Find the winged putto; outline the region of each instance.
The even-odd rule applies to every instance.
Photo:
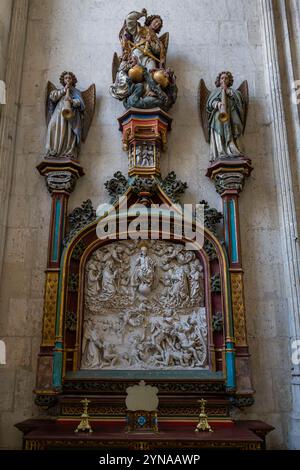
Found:
[[[168,47],[169,33],[158,36],[163,25],[163,21],[159,15],[154,15],[148,16],[147,12],[144,8],[141,12],[134,11],[128,14],[126,18],[119,34],[122,51],[120,58],[116,52],[113,57],[112,74],[113,84],[110,88],[110,92],[113,97],[123,102],[126,109],[131,107],[140,108],[150,108],[159,107],[166,111],[176,102],[177,93],[176,78],[172,69],[166,67],[166,59]],[[144,17],[145,18],[143,26],[138,20]]]
[[[199,109],[201,121],[206,141],[210,143],[210,161],[226,158],[235,158],[245,156],[241,149],[239,140],[240,136],[244,134],[246,124],[248,105],[248,84],[245,79],[238,89],[233,89],[233,76],[231,72],[227,71],[223,71],[218,74],[215,83],[216,89],[211,92],[208,90],[203,79],[200,80],[198,98],[199,96]]]
[[[71,72],[63,71],[60,76],[60,82],[62,87],[57,89],[49,80],[47,84],[46,115],[47,128],[46,147],[46,158],[56,158],[65,157],[73,159],[77,159],[79,154],[81,142],[86,139],[93,115],[95,107],[96,97],[95,85],[93,84],[86,90],[82,92],[75,87],[77,80],[76,76]]]

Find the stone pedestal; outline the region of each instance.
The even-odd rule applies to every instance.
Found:
[[[130,176],[141,175],[160,175],[160,164],[161,152],[166,151],[167,141],[167,133],[171,128],[172,118],[165,112],[159,108],[147,109],[141,109],[131,108],[118,118],[119,124],[119,128],[122,132],[123,149],[128,152],[128,173]]]
[[[214,182],[216,190],[222,198],[223,202],[224,230],[224,238],[228,254],[231,285],[233,319],[234,323],[234,338],[236,353],[237,396],[241,396],[243,402],[245,397],[253,394],[253,389],[251,381],[249,359],[250,358],[247,339],[243,276],[239,220],[238,197],[244,186],[245,178],[248,177],[253,169],[250,159],[245,157],[241,158],[234,158],[220,159],[212,163],[208,169],[206,175]]]

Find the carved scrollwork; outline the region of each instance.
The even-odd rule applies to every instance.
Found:
[[[66,328],[70,331],[76,331],[77,321],[77,316],[76,312],[71,311],[67,311],[66,314]]]
[[[164,394],[175,393],[195,393],[199,394],[212,393],[225,393],[224,382],[201,382],[197,381],[189,382],[181,382],[177,381],[163,382],[147,381],[149,384],[157,387],[160,393]],[[117,381],[75,380],[66,380],[63,387],[64,391],[70,393],[95,393],[93,394],[102,393],[120,393],[125,394],[127,387],[132,383],[127,381]]]
[[[237,408],[242,409],[253,405],[255,401],[254,397],[250,396],[240,396],[236,395],[238,396],[233,396],[229,398],[230,400],[231,405]]]
[[[212,316],[212,325],[213,331],[219,332],[223,330],[223,315],[221,311],[217,311],[219,312],[215,312]]]
[[[34,400],[36,405],[44,409],[48,409],[51,408],[57,404],[58,400],[57,396],[52,394],[38,394],[35,396],[35,400]]]
[[[148,192],[152,195],[155,194],[156,189],[157,185],[156,181],[152,178],[148,178],[136,177],[132,183],[132,188],[134,192],[138,194],[142,192]]]
[[[204,246],[204,250],[207,254],[210,261],[211,261],[217,258],[217,253],[214,245],[207,239],[205,239]]]
[[[224,172],[226,173],[221,173],[217,174],[214,180],[215,184],[216,191],[220,194],[227,190],[237,190],[238,192],[242,191],[244,184],[245,178],[245,174],[242,172]]]
[[[53,171],[47,173],[46,178],[46,182],[49,192],[51,193],[56,190],[62,191],[63,190],[71,194],[75,187],[77,178],[75,175],[70,172],[66,171]]]
[[[78,290],[79,281],[79,277],[78,273],[72,273],[69,275],[68,284],[68,290],[71,292],[77,292]]]
[[[79,260],[81,256],[84,251],[85,247],[85,244],[81,239],[76,245],[73,250],[72,255],[72,259],[77,260]]]
[[[220,274],[216,274],[211,277],[211,288],[212,292],[216,293],[221,292],[221,281]]]

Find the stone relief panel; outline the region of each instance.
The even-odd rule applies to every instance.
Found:
[[[195,369],[204,369],[208,367],[207,346],[207,327],[206,310],[204,304],[204,277],[201,263],[194,251],[187,250],[181,245],[158,240],[144,242],[127,240],[117,242],[98,249],[92,254],[85,268],[84,311],[81,369]]]

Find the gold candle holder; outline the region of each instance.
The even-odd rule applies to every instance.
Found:
[[[207,431],[209,432],[213,432],[213,431],[210,425],[209,426],[207,415],[205,411],[205,406],[207,402],[206,400],[202,399],[197,401],[201,404],[201,410],[199,416],[199,421],[197,426],[195,430],[195,432],[203,432]]]
[[[93,431],[89,422],[88,405],[91,402],[85,398],[86,399],[80,401],[83,405],[83,412],[81,416],[81,420],[75,431],[75,433],[80,432],[87,432],[92,433]]]

